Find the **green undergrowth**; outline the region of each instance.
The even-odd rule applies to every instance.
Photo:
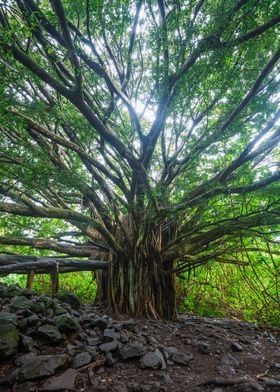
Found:
[[[96,283],[92,273],[90,272],[72,272],[74,273],[60,274],[59,277],[59,286],[61,290],[67,290],[77,294],[83,303],[89,303],[93,301],[95,297],[96,293]],[[38,293],[51,294],[51,287],[50,276],[46,274],[39,274],[35,276],[33,286],[33,290]],[[3,281],[9,284],[18,284],[25,288],[27,279],[25,275],[17,275],[13,274],[3,279]]]
[[[258,263],[253,263],[246,267],[240,267],[235,265],[214,263],[198,268],[194,272],[180,276],[178,279],[178,294],[179,312],[191,313],[197,315],[213,317],[223,317],[237,319],[280,327],[280,305],[279,296],[280,294],[279,263],[274,263],[267,260],[261,262],[258,259]]]

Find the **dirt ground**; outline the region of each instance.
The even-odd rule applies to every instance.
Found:
[[[117,392],[144,391],[175,391],[197,392],[260,391],[275,392],[280,390],[280,330],[273,328],[265,328],[239,321],[182,315],[177,322],[167,322],[133,319],[135,326],[131,334],[135,334],[135,340],[145,341],[162,350],[166,347],[174,347],[180,352],[194,358],[185,365],[166,360],[167,364],[166,369],[157,370],[149,369],[140,369],[138,359],[126,360],[119,360],[109,366],[94,362],[77,370],[75,388],[67,391],[90,392],[113,391]],[[28,382],[10,387],[2,386],[2,391],[9,392],[28,392],[45,391],[42,380],[35,382]],[[3,377],[12,367],[12,362],[2,363],[0,371]],[[64,349],[52,347],[52,352],[62,353]],[[122,322],[126,320],[123,316],[114,322]]]

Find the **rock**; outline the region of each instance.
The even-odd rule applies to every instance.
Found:
[[[32,327],[37,325],[40,320],[40,319],[36,314],[32,314],[32,315],[26,318],[26,322],[28,326],[32,326]]]
[[[35,358],[36,357],[36,353],[32,352],[30,352],[30,353],[19,356],[14,362],[16,366],[22,366],[25,362]]]
[[[55,302],[53,310],[54,311],[54,315],[57,316],[67,313],[67,311],[59,302]]]
[[[221,365],[217,367],[217,370],[219,374],[226,375],[235,375],[236,373],[235,369],[231,366],[227,365]]]
[[[127,330],[135,333],[138,332],[138,327],[134,320],[131,319],[126,321],[123,324],[123,328]]]
[[[103,338],[104,342],[109,342],[115,340],[120,340],[120,333],[113,331],[115,330],[109,329],[105,329],[103,333]]]
[[[161,362],[160,358],[153,352],[149,351],[140,359],[140,368],[143,369],[147,368],[152,369],[160,369],[162,365]]]
[[[61,332],[69,333],[77,331],[80,327],[78,321],[67,313],[63,314],[62,314],[53,318],[53,320],[56,325]]]
[[[178,352],[177,348],[176,348],[172,346],[168,346],[170,347],[165,347],[164,349],[164,353],[165,357],[167,360],[171,358],[173,354],[177,353]]]
[[[166,364],[163,353],[157,348],[156,348],[154,352],[154,353],[159,359],[161,363],[161,369],[164,370],[166,369]]]
[[[0,324],[12,324],[16,325],[17,319],[17,315],[7,312],[4,311],[0,312]]]
[[[16,285],[11,285],[4,288],[4,290],[2,292],[2,298],[12,298],[16,296],[18,296],[22,294],[23,290],[20,286]]]
[[[16,385],[12,388],[14,388],[13,392],[36,392],[38,389],[36,385],[36,383],[32,382],[27,382],[23,383],[19,384],[21,385]]]
[[[54,300],[51,298],[45,295],[40,295],[42,296],[37,297],[35,302],[32,303],[31,309],[34,313],[39,314],[46,315],[48,307],[49,308],[54,308]]]
[[[186,354],[179,352],[177,352],[171,355],[173,356],[171,357],[172,361],[178,364],[179,364],[187,366],[191,360],[193,360],[194,357],[193,356],[191,353]]]
[[[136,340],[136,342],[128,343],[128,344],[123,346],[120,350],[120,355],[122,359],[125,359],[138,358],[144,355],[146,351],[146,349],[143,345],[142,343],[138,343]]]
[[[147,336],[147,340],[148,344],[149,344],[156,347],[158,346],[158,341],[152,336]]]
[[[128,338],[127,334],[121,333],[120,336],[120,340],[123,344],[127,344],[129,340],[129,336]]]
[[[237,366],[239,365],[239,361],[230,354],[224,354],[221,359],[221,363],[225,365],[233,366]]]
[[[101,344],[100,338],[96,337],[97,338],[87,338],[87,344],[90,346],[97,346],[100,342]]]
[[[48,341],[49,343],[54,344],[62,340],[62,336],[57,327],[53,325],[47,324],[42,326],[37,330],[36,334],[41,337],[42,337]]]
[[[90,353],[87,350],[76,355],[73,360],[72,365],[74,369],[76,369],[88,364],[92,361],[92,357]]]
[[[106,365],[110,367],[114,366],[114,365],[117,361],[117,359],[114,359],[114,358],[111,352],[106,352],[105,361]]]
[[[20,343],[19,347],[21,351],[26,352],[27,352],[31,351],[34,345],[34,342],[32,338],[28,336],[22,335],[20,335]]]
[[[15,326],[12,324],[6,323],[8,324],[0,324],[0,359],[5,359],[15,354],[17,351],[18,346],[20,338],[19,334]]]
[[[243,347],[240,343],[236,342],[232,342],[231,347],[232,350],[236,352],[240,352],[243,351]]]
[[[81,302],[78,296],[68,291],[62,291],[64,292],[60,292],[57,296],[58,300],[59,300],[62,302],[69,304],[71,307],[72,308],[76,310],[79,310],[81,306]]]
[[[19,377],[21,381],[31,380],[38,379],[52,375],[61,370],[68,364],[70,359],[68,355],[63,354],[61,355],[41,355],[34,358],[30,360],[25,362],[20,368]]]
[[[114,341],[106,343],[100,345],[99,348],[102,352],[109,352],[117,350],[119,347],[119,343],[117,341]]]
[[[90,322],[90,326],[93,327],[97,327],[102,331],[103,331],[107,328],[108,322],[104,318],[98,317],[94,319]]]
[[[200,342],[198,345],[198,351],[203,354],[209,354],[210,352],[210,345],[208,343],[204,342]]]
[[[10,305],[9,305],[11,309],[16,310],[18,310],[27,309],[31,307],[31,303],[30,302],[26,297],[22,296],[16,296],[11,300]]]
[[[77,371],[73,369],[70,368],[60,375],[55,377],[52,377],[45,381],[45,382],[40,389],[40,391],[49,391],[68,390],[74,390],[75,386],[75,382],[77,377]]]

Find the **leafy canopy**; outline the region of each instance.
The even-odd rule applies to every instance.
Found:
[[[125,254],[124,241],[128,249],[140,246],[151,233],[161,231],[161,239],[154,246],[163,261],[176,260],[178,272],[213,260],[242,263],[248,252],[266,252],[270,242],[270,253],[277,247],[280,219],[279,200],[280,158],[279,99],[279,0],[232,0],[186,1],[140,0],[50,1],[16,0],[2,2],[0,6],[0,107],[0,183],[2,222],[1,243],[5,246],[16,245],[50,249],[72,255],[89,256],[93,250],[112,251],[121,256]],[[45,227],[44,218],[50,219],[51,224]],[[44,236],[44,243],[36,240]],[[20,225],[10,224],[15,219]]]

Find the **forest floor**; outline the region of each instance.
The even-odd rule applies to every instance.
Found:
[[[79,321],[76,331],[70,331],[71,327],[54,343],[54,328],[61,328],[62,317],[49,313],[47,317],[35,314],[40,298],[35,296],[28,299],[33,305],[28,311],[21,309],[14,311],[11,304],[18,301],[18,297],[2,301],[0,317],[10,311],[18,317],[17,328],[21,330],[21,336],[25,336],[25,354],[18,352],[0,363],[0,391],[11,392],[63,391],[89,392],[172,391],[199,392],[260,391],[273,392],[280,391],[280,329],[264,327],[236,320],[211,318],[188,315],[180,315],[177,321],[170,322],[141,319],[129,319],[123,316],[105,316],[101,310],[88,305],[78,310],[67,308],[68,314]],[[53,362],[63,357],[63,366],[56,366]],[[46,358],[50,360],[47,365],[43,362]],[[40,323],[35,328],[35,319]]]

